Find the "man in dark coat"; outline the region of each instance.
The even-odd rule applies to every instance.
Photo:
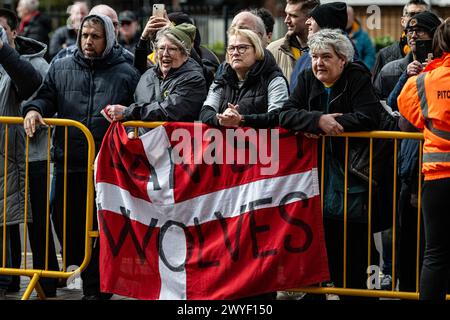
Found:
[[[79,30],[82,19],[89,14],[89,8],[86,2],[82,1],[77,1],[68,7],[68,13],[70,13],[67,24],[56,29],[53,34],[50,40],[49,50],[49,54],[52,59],[60,50],[68,47],[76,43],[78,30]]]
[[[99,150],[103,138],[110,123],[99,113],[105,106],[112,103],[129,104],[133,101],[133,93],[140,77],[137,70],[127,63],[120,48],[115,45],[116,38],[112,22],[109,17],[99,14],[87,16],[83,21],[78,36],[78,48],[73,55],[59,60],[52,64],[43,85],[39,90],[35,98],[24,106],[23,112],[25,116],[24,127],[28,136],[33,137],[37,124],[44,124],[42,117],[51,117],[57,114],[59,118],[76,120],[85,125],[92,133],[95,143],[95,150]],[[85,219],[87,184],[87,141],[77,129],[68,129],[67,174],[67,210],[67,233],[66,264],[80,266],[84,258]],[[64,127],[57,127],[54,139],[56,170],[55,204],[53,218],[60,242],[63,238],[63,214],[64,202],[62,190],[64,190]],[[95,240],[91,261],[82,274],[84,299],[95,299],[110,298],[111,295],[100,293],[98,261],[99,245]],[[94,213],[94,228],[97,220]]]
[[[21,0],[18,2],[17,9],[18,17],[21,19],[19,27],[19,35],[33,39],[43,43],[49,46],[49,34],[52,30],[51,22],[49,17],[38,10],[39,6],[39,0]],[[49,57],[47,53],[46,58],[49,62]]]
[[[406,56],[409,52],[409,47],[408,47],[406,34],[403,32],[401,36],[399,41],[395,41],[394,43],[389,46],[382,49],[378,52],[375,63],[372,69],[372,79],[375,80],[383,67],[388,63],[395,60],[400,59]],[[401,22],[402,28],[405,28],[408,22],[415,14],[426,11],[430,11],[430,6],[422,0],[411,0],[403,7],[403,14],[401,18]]]

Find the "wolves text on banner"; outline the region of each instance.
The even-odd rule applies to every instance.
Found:
[[[328,280],[328,265],[324,241],[316,163],[317,141],[279,129],[277,136],[279,140],[278,171],[270,176],[261,173],[261,163],[247,164],[209,164],[203,163],[177,164],[173,162],[171,152],[176,142],[171,140],[171,133],[178,129],[194,130],[193,124],[181,123],[169,123],[154,129],[137,139],[129,140],[122,125],[117,123],[111,125],[98,155],[96,169],[96,184],[101,246],[101,291],[144,299],[232,299],[313,284]],[[203,140],[199,153],[208,147],[208,142]]]

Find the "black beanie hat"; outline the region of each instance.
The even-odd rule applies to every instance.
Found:
[[[193,19],[191,19],[189,15],[183,12],[179,11],[175,12],[168,13],[168,17],[170,21],[176,25],[178,25],[184,23],[188,23],[194,25],[195,25]],[[200,46],[201,40],[200,34],[198,28],[196,28],[196,33],[194,41],[194,48],[198,48]]]
[[[414,15],[408,22],[407,27],[406,25],[406,30],[411,28],[416,27],[422,28],[428,32],[430,36],[433,36],[436,29],[441,23],[441,22],[438,17],[434,14],[430,12],[421,12],[421,13]]]
[[[348,19],[347,14],[347,7],[346,3],[342,2],[334,2],[330,3],[319,5],[314,8],[310,14],[314,19],[317,23],[321,29],[327,28],[334,29],[339,28],[337,29],[345,30],[346,28]]]

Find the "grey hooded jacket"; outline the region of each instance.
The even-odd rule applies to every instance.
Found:
[[[100,148],[101,143],[110,123],[99,113],[107,104],[116,104],[129,105],[133,100],[133,94],[139,79],[139,72],[127,62],[123,55],[121,48],[115,46],[115,35],[113,25],[109,17],[97,14],[85,17],[80,28],[81,31],[85,22],[89,17],[95,16],[102,20],[106,37],[106,47],[101,57],[91,58],[85,57],[81,50],[80,30],[77,41],[78,48],[73,55],[56,61],[51,65],[43,84],[32,101],[26,103],[23,109],[24,116],[29,110],[37,110],[43,117],[51,117],[57,114],[58,118],[69,119],[79,121],[89,129],[94,138],[96,153]],[[87,168],[87,142],[82,132],[75,128],[68,128],[68,171],[73,172],[85,172]],[[65,144],[64,127],[56,127],[54,139],[54,155],[58,171],[64,162],[64,148]]]
[[[42,61],[42,57],[46,51],[46,46],[39,42],[28,38],[20,37],[16,37],[16,50],[4,43],[0,51],[0,116],[21,116],[20,111],[20,106],[23,101],[31,96],[39,87],[43,79],[38,69],[45,73],[46,69],[46,61]],[[8,146],[8,162],[6,180],[4,167],[5,155],[5,143],[6,125],[0,124],[0,202],[3,203],[4,199],[4,185],[7,189],[6,210],[6,217],[7,225],[17,224],[23,222],[25,198],[25,137],[22,125],[8,125],[8,138],[7,142]],[[31,210],[29,209],[29,216],[31,219]],[[32,208],[29,204],[27,208]]]

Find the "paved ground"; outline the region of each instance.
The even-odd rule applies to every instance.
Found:
[[[83,295],[81,289],[70,289],[66,287],[62,288],[57,288],[57,296],[53,298],[47,298],[50,300],[80,300]],[[25,277],[21,276],[21,287],[19,292],[15,293],[6,293],[7,300],[20,300],[24,293],[29,283],[30,279],[29,277]],[[122,296],[114,295],[111,300],[133,300],[130,298],[124,297]],[[38,300],[39,298],[35,290],[34,289],[32,295],[30,296],[30,300]],[[31,254],[27,254],[27,266],[32,266],[32,258]]]

